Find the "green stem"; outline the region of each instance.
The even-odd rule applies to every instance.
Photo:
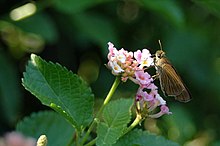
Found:
[[[142,120],[142,116],[139,114],[138,113],[135,119],[131,125],[124,131],[122,136],[123,136],[130,131],[135,127],[137,126],[135,125],[138,125]]]
[[[96,143],[96,139],[93,139],[93,140],[86,144],[85,146],[91,146],[95,144]]]
[[[83,145],[87,139],[92,130],[95,126],[97,119],[99,119],[104,108],[108,103],[110,100],[113,94],[118,86],[120,82],[120,78],[121,77],[117,76],[108,94],[105,99],[103,104],[102,105],[93,121],[85,135],[82,140],[81,145]]]
[[[67,146],[71,146],[75,141],[75,145],[78,146],[79,146],[79,139],[78,141],[79,136],[79,132],[76,130],[72,137],[68,143]]]
[[[99,118],[105,106],[107,105],[115,91],[118,86],[120,82],[120,78],[121,77],[117,76],[108,94],[105,99],[103,104],[98,112],[96,117]]]

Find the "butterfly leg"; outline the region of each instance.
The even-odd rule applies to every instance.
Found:
[[[153,80],[155,80],[159,78],[159,73],[156,73],[156,74],[152,76]]]

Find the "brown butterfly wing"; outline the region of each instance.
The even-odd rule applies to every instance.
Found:
[[[184,84],[182,80],[178,74],[177,73],[173,66],[170,64],[168,60],[166,60],[160,65],[162,66],[158,66],[158,68],[159,78],[162,90],[163,91],[165,95],[171,96],[175,96],[175,99],[182,102],[188,102],[191,98],[190,94]],[[161,60],[162,61],[164,58]]]
[[[187,102],[191,100],[191,96],[190,93],[186,87],[185,88],[184,90],[183,90],[181,94],[176,96],[175,99],[182,102]]]

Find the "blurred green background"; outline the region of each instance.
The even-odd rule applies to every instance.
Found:
[[[159,38],[168,57],[176,68],[192,94],[193,100],[188,103],[180,103],[171,98],[165,97],[173,115],[165,116],[159,119],[147,119],[142,127],[147,129],[154,133],[164,136],[185,146],[202,146],[211,145],[215,146],[220,145],[220,49],[220,1],[216,0],[193,0],[189,1],[161,0],[59,0],[19,1],[13,0],[0,0],[0,7],[0,117],[0,135],[12,130],[18,121],[36,111],[47,109],[46,107],[41,105],[39,101],[23,88],[21,84],[21,77],[28,59],[31,53],[35,53],[41,56],[44,60],[57,62],[83,77],[91,86],[94,93],[97,99],[103,99],[107,93],[114,79],[114,78],[104,64],[108,62],[106,57],[108,52],[107,44],[110,40],[118,49],[123,48],[132,51],[139,49],[148,48],[153,55],[159,47],[158,42]],[[128,82],[121,84],[115,96],[133,98],[137,88],[138,87]]]

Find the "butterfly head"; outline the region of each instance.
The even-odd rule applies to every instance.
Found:
[[[157,50],[159,51],[156,51],[156,55],[155,53],[156,59],[160,59],[164,57],[165,57],[165,52],[161,50]]]

